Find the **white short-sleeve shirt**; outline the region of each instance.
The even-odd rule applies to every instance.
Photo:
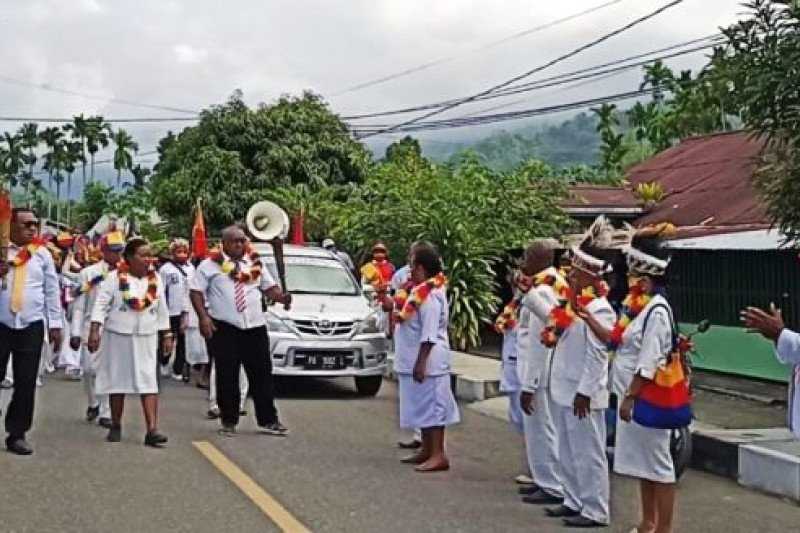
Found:
[[[262,293],[267,290],[277,285],[266,267],[261,268],[261,274],[257,281],[245,284],[245,310],[241,313],[237,311],[235,303],[235,281],[227,274],[223,273],[219,264],[210,259],[205,259],[198,267],[190,282],[190,289],[204,294],[209,314],[213,319],[227,323],[240,329],[249,329],[264,326],[266,322],[262,308]],[[249,270],[252,266],[251,262],[247,257],[240,259],[240,265],[243,270]]]
[[[417,312],[408,319],[397,326],[394,337],[395,341],[395,371],[400,374],[412,374],[418,356],[420,345],[424,343],[430,343],[434,345],[429,356],[427,368],[427,375],[434,376],[448,374],[450,370],[451,358],[448,331],[449,314],[446,293],[441,287],[433,290]]]

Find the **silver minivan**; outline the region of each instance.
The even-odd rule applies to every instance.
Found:
[[[352,273],[337,257],[322,248],[284,245],[287,287],[293,298],[291,309],[287,311],[279,304],[269,306],[265,311],[269,333],[274,376],[353,377],[358,394],[372,397],[379,391],[387,364],[389,345],[384,329],[380,310],[373,306]],[[255,243],[255,247],[275,279],[278,280],[272,247],[265,243]]]

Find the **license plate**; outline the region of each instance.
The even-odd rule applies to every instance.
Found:
[[[305,368],[312,369],[332,370],[345,368],[344,356],[335,354],[307,354],[306,357]]]

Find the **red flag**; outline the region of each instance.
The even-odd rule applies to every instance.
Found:
[[[198,199],[196,210],[196,215],[192,233],[192,256],[198,259],[204,259],[208,253],[208,245],[206,232],[202,210]]]
[[[304,224],[304,217],[302,212],[293,217],[292,224],[291,223],[292,231],[291,244],[298,245],[302,246],[305,245],[303,224]]]

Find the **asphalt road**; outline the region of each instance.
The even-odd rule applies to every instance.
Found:
[[[238,488],[191,444],[196,441],[208,441],[311,531],[383,532],[434,531],[562,531],[557,522],[544,517],[540,508],[519,503],[512,479],[519,471],[521,442],[502,422],[462,408],[463,423],[450,432],[449,447],[453,468],[447,473],[419,475],[397,461],[404,454],[393,447],[399,435],[396,426],[396,387],[387,382],[376,399],[357,398],[349,381],[333,382],[315,381],[285,382],[279,403],[283,420],[293,431],[287,439],[256,434],[252,417],[242,422],[239,435],[231,439],[216,436],[216,423],[204,420],[205,403],[202,391],[182,384],[168,383],[162,396],[162,430],[171,437],[168,449],[154,450],[141,445],[144,432],[138,400],[128,399],[122,444],[104,443],[104,430],[83,422],[84,398],[81,384],[52,379],[40,390],[36,424],[30,438],[37,452],[30,458],[0,453],[0,532],[161,532],[278,531],[276,525]],[[798,530],[800,508],[784,501],[741,488],[725,479],[691,470],[681,482],[677,532],[782,532]],[[606,531],[628,531],[637,520],[636,485],[629,480],[613,478],[612,526]]]

